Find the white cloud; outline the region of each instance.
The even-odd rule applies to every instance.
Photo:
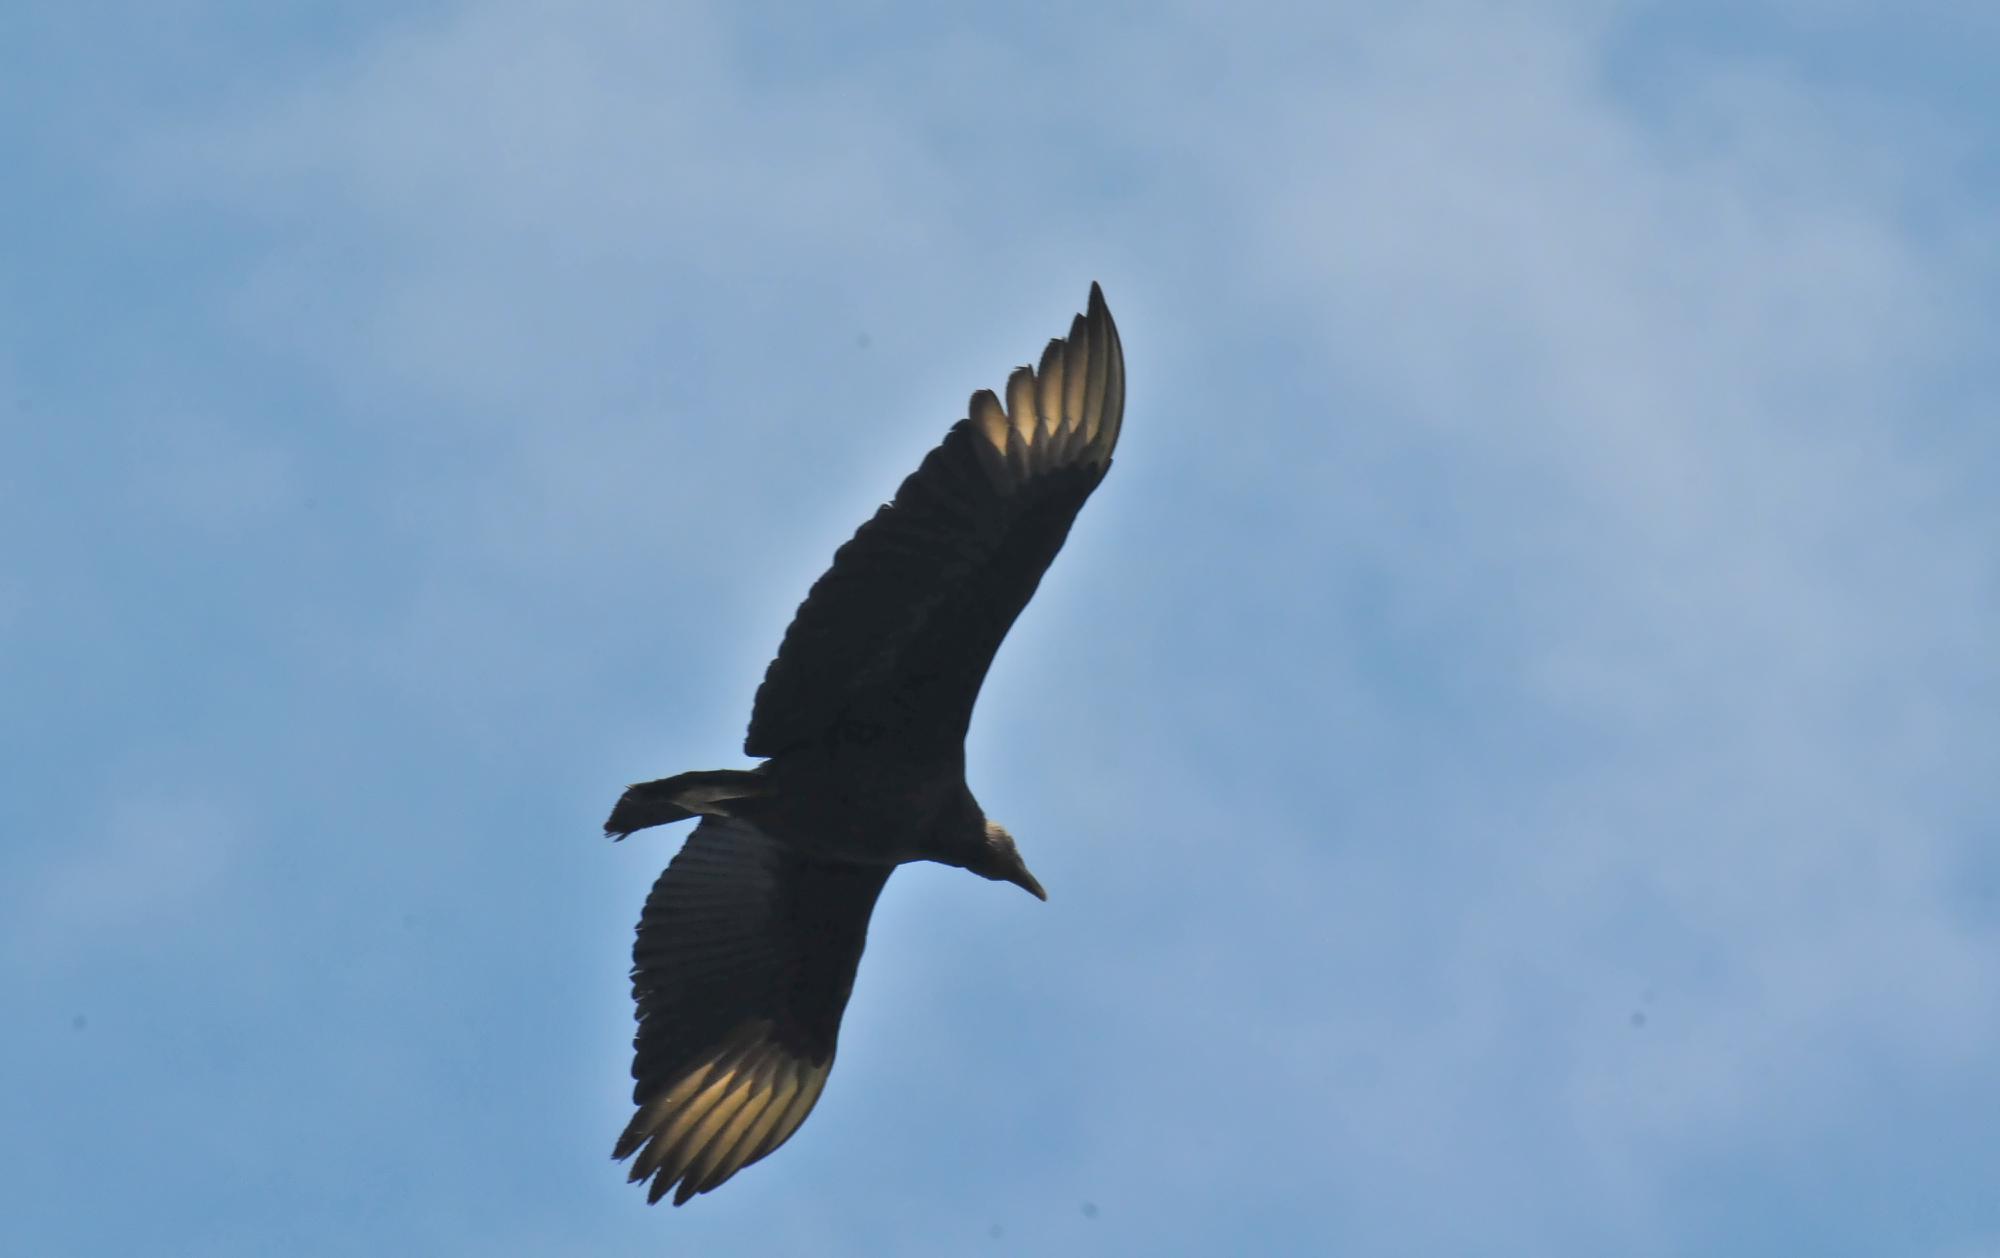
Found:
[[[1376,548],[1395,600],[1431,622],[1503,646],[1493,696],[1520,709],[1487,718],[1559,729],[1552,752],[1485,805],[1469,798],[1450,820],[1494,844],[1471,857],[1485,885],[1459,906],[1457,937],[1438,941],[1453,1009],[1480,1011],[1470,1023],[1392,1024],[1383,1052],[1410,1076],[1389,1109],[1435,1080],[1461,1123],[1501,1117],[1510,1084],[1568,1108],[1566,1127],[1632,1157],[1665,1134],[1673,1157],[1694,1157],[1769,1127],[1808,1131],[1888,1057],[1912,1072],[1980,1070],[2000,1029],[1992,929],[1953,908],[1951,874],[1979,840],[1934,805],[1937,779],[1978,780],[1966,748],[1990,742],[1992,716],[1965,689],[1995,677],[1984,641],[2000,623],[2000,601],[1979,577],[1994,521],[1957,494],[1965,469],[1938,464],[1912,427],[1966,423],[1965,411],[1937,413],[1936,377],[1967,354],[1966,223],[1920,234],[1901,214],[1952,178],[1877,130],[1841,128],[1854,103],[1832,109],[1797,84],[1692,68],[1685,111],[1660,122],[1633,117],[1602,91],[1591,44],[1557,29],[1500,19],[1450,42],[1393,38],[1340,84],[1290,93],[1278,176],[1257,203],[1270,227],[1263,261],[1340,385],[1391,401],[1393,419],[1354,414],[1369,462],[1334,473],[1326,492],[1369,500],[1381,529],[1332,544]],[[1554,1001],[1510,1033],[1537,1045],[1548,1077],[1524,1080],[1490,1036],[1528,1001]],[[1664,1003],[1637,1040],[1605,1035],[1639,989],[1659,985]],[[1390,1052],[1414,1035],[1441,1043],[1432,1055]],[[1398,526],[1412,511],[1441,521],[1425,536]],[[1428,481],[1396,474],[1412,460],[1443,470]],[[1300,499],[1291,527],[1306,530],[1318,508]]]

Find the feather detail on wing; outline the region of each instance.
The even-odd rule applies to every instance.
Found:
[[[883,507],[840,550],[800,607],[759,690],[744,747],[751,756],[774,756],[807,744],[868,746],[887,738],[918,747],[962,736],[992,656],[1062,545],[1078,511],[1109,468],[1122,423],[1126,377],[1118,332],[1095,284],[1085,313],[1074,318],[1067,338],[1050,342],[1037,368],[1021,367],[1008,379],[1005,407],[991,390],[973,394],[967,413]]]
[[[633,987],[639,1023],[633,1068],[637,1111],[614,1149],[615,1159],[634,1158],[629,1177],[635,1182],[651,1179],[649,1201],[673,1192],[676,1205],[711,1189],[783,1144],[811,1112],[831,1070],[839,1027],[865,941],[867,922],[891,868],[820,861],[787,849],[742,820],[706,817],[656,884],[644,910],[634,951]]]

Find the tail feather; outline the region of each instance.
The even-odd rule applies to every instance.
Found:
[[[605,833],[616,842],[641,829],[707,815],[727,816],[729,811],[722,804],[759,793],[764,783],[757,771],[719,770],[690,772],[650,782],[632,785],[625,791],[604,824]]]

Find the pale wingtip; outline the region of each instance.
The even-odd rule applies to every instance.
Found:
[[[1097,282],[1093,280],[1087,305],[1087,321],[1094,326],[1101,325],[1109,331],[1111,344],[1115,351],[1122,353],[1118,346],[1118,339],[1115,324],[1100,286]]]

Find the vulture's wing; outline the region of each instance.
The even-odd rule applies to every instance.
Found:
[[[650,1177],[649,1202],[673,1190],[676,1205],[713,1188],[786,1142],[814,1107],[831,1068],[840,1020],[849,997],[873,907],[892,869],[819,861],[782,847],[745,822],[705,818],[657,882],[646,903],[634,951],[633,985],[638,1019],[633,1070],[637,1112],[614,1148],[615,1159],[637,1154],[629,1175],[634,1183]]]
[[[1122,420],[1125,380],[1122,347],[1099,288],[1093,284],[1086,314],[1074,318],[1068,339],[1049,342],[1038,371],[1023,366],[1009,379],[1005,409],[990,390],[973,394],[968,415],[841,550],[802,604],[758,692],[744,750],[753,757],[772,756],[810,743],[867,744],[889,737],[925,749],[962,742],[979,689],[994,653],[1063,543],[1078,511],[1109,467]]]

